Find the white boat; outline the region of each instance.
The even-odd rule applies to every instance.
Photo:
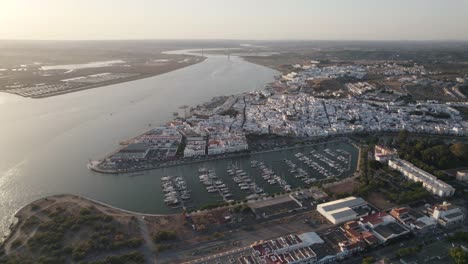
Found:
[[[246,197],[247,200],[256,199],[259,197],[257,194],[253,194]]]
[[[257,186],[257,187],[254,188],[255,193],[260,194],[258,193],[263,193],[263,189]]]
[[[164,176],[166,177],[162,177],[161,180],[162,181],[167,181],[171,180],[171,176]]]

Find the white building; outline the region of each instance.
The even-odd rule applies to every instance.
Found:
[[[191,139],[187,138],[185,150],[184,148],[184,157],[189,157],[202,156],[206,155],[206,148],[207,144],[206,143],[206,139],[200,139],[202,140],[195,138]]]
[[[462,171],[457,171],[456,178],[457,180],[462,181],[468,181],[468,170],[464,170]]]
[[[394,217],[390,215],[385,212],[382,212],[362,217],[359,222],[361,226],[362,226],[367,230],[371,230],[374,236],[379,239],[381,243],[385,243],[391,240],[401,236],[409,233],[410,231],[398,223]]]
[[[380,145],[376,145],[374,149],[374,159],[382,163],[387,163],[389,159],[391,159],[395,157],[396,155],[396,151],[393,149],[388,148]]]
[[[422,182],[424,188],[433,194],[440,197],[444,197],[453,196],[455,189],[450,185],[438,179],[433,175],[425,171],[418,168],[411,163],[401,159],[395,159],[389,160],[388,165],[392,168],[402,173],[406,177],[411,180],[417,182]]]
[[[317,211],[323,215],[328,220],[334,224],[342,223],[348,221],[356,219],[368,213],[369,209],[366,201],[361,198],[351,197],[342,199],[317,205]]]
[[[461,208],[455,206],[449,203],[445,202],[443,204],[432,207],[427,210],[431,213],[431,217],[435,219],[440,225],[444,227],[451,226],[451,225],[463,223],[465,216]]]

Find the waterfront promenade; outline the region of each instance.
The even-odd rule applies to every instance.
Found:
[[[88,164],[88,168],[96,172],[108,174],[126,174],[169,167],[191,164],[220,160],[240,157],[273,152],[295,149],[307,146],[314,146],[333,143],[344,142],[348,142],[350,139],[342,138],[337,138],[328,141],[322,142],[306,143],[302,145],[297,145],[277,148],[265,150],[253,151],[249,151],[234,153],[218,155],[198,157],[193,159],[182,159],[163,163],[153,164],[144,164],[148,167],[140,168],[116,169],[108,169],[100,168],[99,165],[101,161],[92,161]]]

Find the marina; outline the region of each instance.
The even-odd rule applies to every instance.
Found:
[[[185,208],[184,201],[191,199],[191,191],[187,188],[186,181],[181,177],[166,176],[161,178],[161,182],[162,182],[161,186],[165,197],[164,199],[164,203],[169,206],[173,208],[179,208],[176,206],[180,204],[180,207]]]
[[[199,178],[201,183],[205,186],[208,193],[218,194],[220,198],[225,202],[231,202],[232,195],[229,188],[226,185],[216,174],[215,170],[211,169],[207,169],[206,167],[200,167],[198,170],[199,174],[200,174]]]
[[[154,177],[154,181],[171,182],[175,183],[164,186],[160,184],[153,186],[156,196],[153,201],[154,205],[160,203],[164,205],[159,211],[167,213],[180,211],[182,208],[194,210],[209,204],[254,199],[273,194],[292,191],[298,188],[305,188],[321,181],[339,177],[351,176],[356,168],[358,150],[346,141],[341,142],[323,143],[260,153],[210,161],[186,164],[177,166],[158,169],[145,172],[146,176]],[[179,177],[183,178],[184,182],[182,187],[187,199],[181,199],[181,192],[172,187],[179,181]],[[176,200],[167,200],[168,194],[171,199],[177,198],[177,203],[171,203]]]

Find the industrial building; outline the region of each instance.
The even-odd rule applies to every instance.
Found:
[[[334,224],[342,223],[356,219],[360,217],[368,214],[370,210],[366,201],[361,198],[351,197],[342,199],[317,205],[317,211],[321,214],[328,220]]]
[[[422,183],[424,188],[433,194],[442,197],[446,197],[451,196],[455,193],[455,189],[450,185],[438,179],[433,175],[425,171],[420,169],[409,162],[401,159],[396,158],[389,160],[388,164],[391,168],[401,172],[404,176],[413,181]]]
[[[114,160],[141,160],[145,159],[150,149],[150,145],[146,143],[132,143],[123,148],[118,152],[113,155],[112,155],[111,159]]]
[[[268,199],[249,203],[249,206],[258,218],[268,218],[277,215],[285,213],[302,208],[302,203],[296,199],[291,195],[287,196],[276,198]]]

